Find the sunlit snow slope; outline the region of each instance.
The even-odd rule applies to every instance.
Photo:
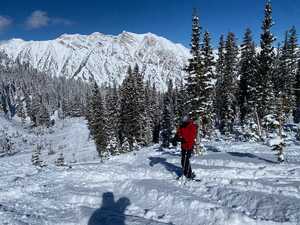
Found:
[[[114,157],[101,163],[97,156],[94,144],[88,138],[88,132],[85,121],[80,118],[61,121],[50,131],[39,137],[29,128],[24,129],[18,121],[9,122],[0,117],[0,127],[6,127],[12,136],[17,148],[20,152],[13,156],[0,158],[0,225],[7,225],[116,225],[160,225],[164,224],[185,225],[261,225],[282,224],[295,225],[300,224],[300,154],[298,141],[291,144],[286,151],[288,162],[281,164],[276,164],[276,158],[267,146],[257,144],[221,142],[206,142],[207,152],[203,157],[193,157],[192,164],[197,176],[200,181],[183,184],[174,178],[181,174],[180,161],[180,152],[176,149],[161,149],[157,146],[148,147],[135,152]],[[42,160],[46,161],[48,166],[41,169],[37,169],[31,165],[31,151],[38,142],[52,142],[55,154],[49,156],[46,149],[42,149]],[[54,166],[54,161],[62,151],[64,153],[66,163],[72,167],[63,168]]]

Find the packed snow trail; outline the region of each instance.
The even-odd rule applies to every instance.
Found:
[[[277,164],[275,155],[267,146],[257,144],[217,142],[205,144],[208,150],[204,156],[198,157],[194,156],[191,161],[194,170],[201,182],[188,182],[185,186],[174,178],[181,174],[180,157],[180,151],[176,149],[161,149],[157,146],[148,147],[138,151],[114,157],[101,163],[97,156],[95,147],[88,137],[88,132],[84,119],[70,119],[59,123],[42,137],[45,141],[52,141],[56,154],[48,155],[45,149],[42,153],[42,158],[49,166],[37,169],[31,165],[31,151],[35,142],[40,140],[29,128],[24,129],[17,121],[8,122],[0,118],[0,126],[8,126],[11,133],[18,131],[19,135],[15,135],[15,142],[26,137],[27,141],[17,147],[21,148],[19,153],[13,156],[0,158],[0,224],[13,225],[29,224],[34,225],[99,225],[161,225],[165,224],[184,225],[238,225],[242,224],[259,225],[284,224],[292,225],[300,224],[300,160],[299,143],[294,142],[287,149],[288,163]],[[56,167],[53,163],[62,150],[66,161],[71,167]]]

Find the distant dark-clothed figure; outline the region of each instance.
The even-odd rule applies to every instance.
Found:
[[[182,118],[182,122],[176,133],[175,138],[174,136],[174,141],[173,145],[177,146],[177,141],[181,141],[181,163],[183,171],[183,175],[187,178],[192,179],[190,178],[194,178],[195,175],[193,174],[192,169],[190,163],[190,159],[193,152],[194,147],[196,143],[197,130],[197,126],[192,119],[189,118],[189,116],[185,116]]]

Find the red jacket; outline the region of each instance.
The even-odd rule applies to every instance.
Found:
[[[197,125],[191,120],[181,126],[180,127],[177,131],[177,135],[181,141],[181,146],[182,150],[192,151],[196,143],[197,129]]]

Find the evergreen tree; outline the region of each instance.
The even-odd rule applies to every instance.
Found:
[[[281,93],[282,89],[282,53],[282,48],[280,43],[278,43],[277,46],[276,52],[273,64],[273,74],[272,78],[274,90],[274,95],[278,97],[280,91]]]
[[[7,155],[13,155],[15,152],[14,144],[15,144],[12,140],[12,138],[7,132],[5,129],[0,129],[0,157]]]
[[[211,62],[210,38],[207,32],[205,39],[206,43],[204,44],[202,49],[200,49],[200,31],[199,20],[198,16],[194,15],[193,19],[191,49],[191,53],[192,57],[189,61],[189,65],[187,70],[188,74],[186,81],[187,100],[186,105],[188,109],[189,113],[197,122],[197,126],[199,127],[197,137],[197,152],[200,145],[200,136],[205,133],[205,128],[204,124],[209,124],[212,117],[210,113],[212,109],[209,108],[213,105],[212,96],[212,80],[210,70],[211,65],[209,65]],[[206,61],[206,68],[204,68],[204,56]]]
[[[197,116],[198,117],[201,110],[203,113],[203,108],[202,101],[204,97],[201,94],[202,82],[201,78],[203,77],[203,71],[201,59],[200,44],[200,36],[201,28],[199,24],[199,18],[194,12],[193,19],[192,30],[191,51],[190,49],[191,56],[187,69],[188,75],[186,79],[186,89],[188,96],[187,103],[186,101],[186,106],[189,110],[189,113]]]
[[[300,122],[300,60],[298,60],[298,63],[296,77],[295,91],[296,101],[296,108],[294,118],[295,122],[298,123]],[[300,130],[299,128],[299,132],[300,134]],[[300,139],[300,136],[299,137]]]
[[[286,79],[285,80],[285,87],[283,91],[284,95],[283,106],[283,110],[286,115],[287,116],[292,113],[293,113],[296,107],[296,103],[295,88],[296,80],[297,66],[298,54],[297,47],[298,49],[297,42],[297,35],[295,27],[292,27],[289,31],[288,33],[287,48],[286,60],[287,72],[285,75]]]
[[[265,8],[265,15],[262,27],[262,31],[260,44],[261,50],[258,56],[258,70],[256,76],[256,87],[257,91],[256,98],[256,107],[259,119],[263,119],[266,116],[274,113],[274,91],[272,79],[273,75],[273,66],[275,55],[274,51],[273,42],[276,40],[271,32],[271,29],[273,25],[272,14],[272,7],[270,1],[267,1]]]
[[[89,124],[90,130],[96,145],[99,156],[102,158],[107,154],[105,150],[106,150],[107,143],[108,139],[106,131],[106,125],[105,110],[101,94],[98,86],[95,81],[94,86],[91,98],[91,114]]]
[[[252,39],[252,31],[248,28],[245,33],[244,38],[243,44],[241,46],[241,53],[240,68],[239,72],[240,76],[239,89],[239,97],[240,119],[243,125],[246,121],[244,120],[253,116],[254,109],[255,107],[254,103],[255,103],[256,90],[255,77],[257,65],[255,45]]]
[[[17,109],[17,114],[21,119],[22,123],[24,124],[26,120],[26,115],[27,117],[26,112],[26,105],[24,101],[20,99],[19,102]]]
[[[186,91],[185,86],[182,80],[179,85],[177,96],[177,109],[175,113],[176,113],[176,122],[177,126],[179,124],[182,117],[188,113],[187,109],[186,104],[188,97],[188,95]]]
[[[141,134],[141,122],[140,107],[137,96],[137,91],[136,89],[137,83],[136,79],[137,75],[132,72],[131,67],[129,67],[127,76],[124,80],[121,87],[120,96],[120,122],[121,142],[122,146],[126,140],[127,143],[128,141],[129,149],[133,151],[133,146],[134,142]]]
[[[203,61],[203,81],[202,96],[204,96],[205,100],[204,99],[202,104],[203,104],[205,109],[202,117],[203,131],[206,133],[211,133],[211,131],[213,127],[213,122],[214,114],[213,109],[215,85],[215,76],[214,64],[215,66],[214,59],[213,50],[211,46],[211,40],[210,33],[206,31],[204,34],[204,38],[202,47],[201,52],[201,57]]]
[[[70,103],[69,110],[69,116],[74,117],[79,117],[83,116],[83,106],[81,100],[79,96],[74,96],[76,97],[73,97]]]
[[[278,77],[275,77],[274,82],[274,91],[277,99],[278,98],[283,99],[284,104],[283,108],[288,111],[291,106],[293,99],[288,99],[288,97],[292,97],[294,96],[289,96],[291,79],[290,81],[291,72],[289,66],[290,68],[289,49],[288,36],[288,32],[286,32],[285,35],[284,45],[283,45],[282,49],[278,49],[279,53],[279,62],[278,73],[274,72],[275,76],[277,73]]]
[[[229,31],[227,38],[225,47],[226,51],[224,57],[224,67],[223,82],[221,86],[221,94],[222,98],[221,111],[220,115],[221,117],[221,132],[225,134],[231,133],[233,129],[234,120],[236,115],[236,93],[237,87],[236,83],[237,77],[237,59],[238,49],[236,44],[235,35]]]
[[[40,159],[41,155],[41,151],[42,147],[40,144],[37,144],[34,149],[32,153],[32,158],[31,160],[33,165],[36,166],[40,166],[41,168],[42,164],[42,160]]]
[[[34,125],[34,126],[38,126],[39,124],[39,116],[38,118],[40,106],[42,100],[40,95],[35,93],[32,97],[31,95],[28,100],[28,104],[26,104],[28,113],[30,118]]]
[[[145,109],[145,124],[144,128],[145,132],[145,142],[148,144],[152,142],[153,140],[153,136],[155,120],[154,117],[155,111],[155,107],[156,105],[154,101],[156,100],[151,98],[156,96],[152,94],[152,88],[150,82],[151,81],[147,81],[145,87],[144,94],[145,92],[145,103],[144,101]]]
[[[225,64],[224,60],[225,56],[225,44],[224,37],[225,36],[221,35],[219,43],[218,52],[218,57],[216,65],[216,91],[215,89],[216,94],[214,102],[214,111],[216,115],[216,124],[220,129],[221,121],[221,108],[223,104],[223,98],[222,98],[224,83],[224,70]]]
[[[168,90],[166,94],[165,92],[164,98],[164,102],[162,120],[162,147],[167,148],[169,148],[172,136],[173,125],[172,121],[174,117],[174,113],[172,109],[172,101],[173,89],[173,85],[171,80],[169,80]]]
[[[160,94],[157,90],[155,84],[153,84],[150,97],[151,112],[150,115],[152,123],[152,128],[153,132],[152,134],[153,140],[151,140],[155,143],[159,143],[160,127],[161,115],[160,98]]]
[[[92,127],[93,117],[93,97],[92,93],[87,93],[86,95],[87,101],[86,108],[87,106],[85,117],[86,117],[87,123],[90,133],[90,137],[93,137],[94,133],[93,133],[94,131]],[[94,88],[93,86],[90,87]]]
[[[38,113],[38,115],[37,115],[39,119],[38,120],[38,125],[41,126],[49,127],[50,125],[50,116],[48,111],[46,107],[43,103],[44,102],[41,102]]]
[[[150,122],[148,118],[146,113],[145,98],[145,91],[144,78],[143,74],[139,71],[139,66],[136,64],[133,71],[134,86],[135,94],[135,109],[134,113],[136,118],[137,132],[135,136],[134,136],[136,140],[137,143],[143,145],[147,145],[152,140],[149,136]]]
[[[60,154],[56,161],[55,160],[55,165],[58,166],[65,166],[65,161],[63,153],[60,153]]]
[[[107,127],[107,133],[110,138],[110,150],[112,154],[117,154],[119,151],[120,144],[119,135],[119,119],[120,115],[119,102],[118,90],[115,82],[113,86],[114,87],[108,89],[105,101],[106,107],[106,111],[107,115],[106,116],[107,120],[107,124],[106,129]],[[111,148],[114,147],[115,149]]]

